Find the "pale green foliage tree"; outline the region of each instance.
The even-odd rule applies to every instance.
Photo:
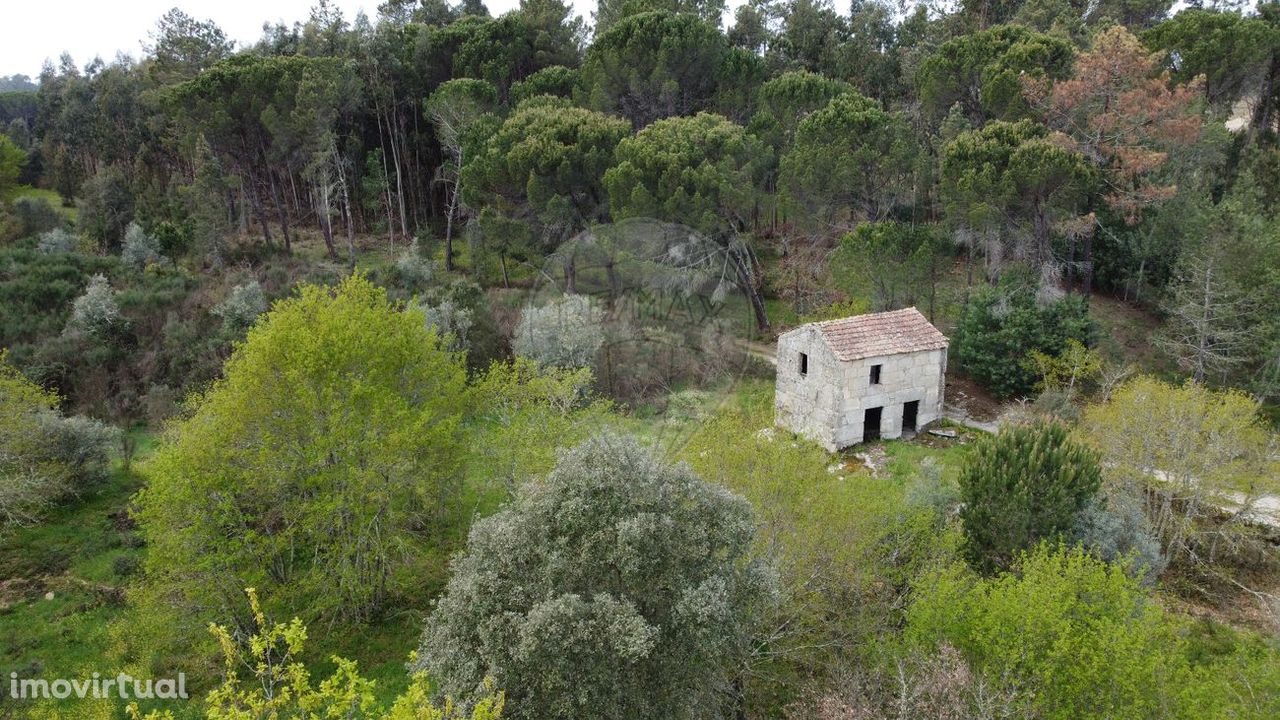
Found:
[[[444,350],[419,311],[392,304],[384,291],[357,274],[335,288],[304,286],[297,296],[281,301],[253,327],[225,365],[223,378],[191,402],[191,415],[170,425],[161,446],[142,468],[149,484],[137,499],[139,525],[150,547],[141,601],[147,612],[174,613],[166,634],[190,643],[203,622],[238,616],[240,588],[258,586],[267,608],[340,620],[362,619],[418,586],[432,555],[426,548],[453,524],[459,474],[465,373],[461,358]]]
[[[740,660],[753,606],[765,597],[768,573],[747,558],[756,523],[748,502],[721,487],[702,482],[682,465],[664,465],[634,439],[602,434],[563,454],[545,481],[526,484],[508,508],[475,524],[466,551],[454,561],[451,581],[428,621],[415,669],[427,669],[442,692],[467,698],[482,690],[484,675],[495,675],[506,689],[511,715],[518,718],[624,718],[673,720],[710,714]]]
[[[845,668],[841,659],[896,635],[902,606],[913,580],[942,557],[953,557],[959,534],[943,522],[946,513],[932,499],[954,493],[954,482],[941,478],[941,468],[922,468],[921,478],[906,488],[898,478],[859,476],[854,469],[832,464],[831,456],[815,444],[794,441],[789,434],[775,428],[772,383],[740,389],[735,403],[708,416],[694,415],[692,437],[674,437],[669,441],[682,447],[679,454],[703,479],[724,485],[753,503],[759,523],[752,555],[776,569],[779,595],[756,624],[752,653],[744,662],[743,692],[749,717],[770,715],[770,709],[802,699],[804,686],[815,678],[836,676]]]
[[[513,349],[517,355],[547,365],[570,368],[590,367],[594,362],[596,353],[604,342],[603,313],[591,297],[580,295],[567,295],[541,306],[529,306],[524,309],[513,339]]]
[[[497,720],[502,716],[505,701],[503,693],[493,691],[491,682],[486,684],[488,691],[467,710],[448,699],[440,706],[430,701],[431,682],[423,673],[414,673],[407,690],[386,707],[375,695],[375,682],[360,676],[356,662],[335,656],[330,658],[336,669],[316,685],[302,659],[308,637],[308,630],[297,616],[288,624],[269,621],[253,588],[248,588],[247,593],[253,618],[253,627],[247,643],[240,643],[229,627],[211,623],[208,629],[218,642],[223,655],[223,680],[207,695],[205,717],[209,720],[273,720],[277,718],[343,718],[347,720]],[[142,715],[136,703],[131,703],[126,710],[132,720],[174,720],[171,711],[155,711]],[[239,675],[245,667],[252,673],[246,680]]]
[[[238,335],[246,331],[262,313],[267,311],[268,305],[261,286],[255,279],[233,287],[227,298],[214,308],[213,313],[222,318],[224,330],[231,334]]]
[[[452,351],[466,351],[469,346],[467,335],[474,321],[474,311],[461,305],[453,297],[444,297],[436,303],[421,303],[420,307],[425,317],[427,325],[441,338]]]
[[[106,277],[101,274],[95,274],[90,280],[84,293],[74,300],[71,315],[68,321],[67,330],[71,332],[82,332],[91,336],[102,337],[125,321],[121,316],[115,293]]]
[[[1277,439],[1260,421],[1258,402],[1238,390],[1215,391],[1190,381],[1179,386],[1144,376],[1131,380],[1115,391],[1107,402],[1086,408],[1081,430],[1102,453],[1108,490],[1138,499],[1170,561],[1207,561],[1217,549],[1225,551],[1246,530],[1253,506],[1262,495],[1280,495],[1280,462],[1276,456]],[[1205,519],[1226,510],[1227,523],[1204,524]]]
[[[1176,626],[1119,565],[1109,565],[1078,548],[1070,550],[1043,545],[1021,558],[1018,572],[984,580],[976,578],[960,565],[952,565],[922,580],[908,613],[906,635],[909,641],[927,646],[946,643],[957,648],[975,670],[984,674],[997,689],[1013,694],[1018,716],[1050,719],[1179,717],[1169,702],[1192,677],[1185,652],[1187,643]]]
[[[142,272],[147,266],[164,262],[165,258],[162,253],[159,239],[148,233],[136,222],[132,222],[126,228],[122,244],[121,255],[122,262],[136,272]]]
[[[0,352],[0,417],[5,418],[0,424],[0,533],[11,527],[33,523],[39,519],[41,514],[61,498],[77,494],[105,477],[110,450],[117,438],[116,430],[91,419],[82,417],[63,417],[58,410],[58,397],[30,381],[8,362],[5,352]]]
[[[541,365],[532,360],[518,357],[509,363],[494,363],[475,378],[471,390],[471,403],[475,429],[469,455],[470,475],[489,478],[510,493],[532,477],[546,473],[554,467],[556,447],[579,443],[610,421],[610,403],[591,397],[592,371],[586,368],[575,369]]]
[[[1051,392],[1061,392],[1071,397],[1079,387],[1097,378],[1102,373],[1103,361],[1098,350],[1089,348],[1075,338],[1068,338],[1059,354],[1055,356],[1034,348],[1028,352],[1027,363],[1041,378],[1037,385],[1038,389]]]
[[[62,228],[55,228],[40,235],[37,245],[37,251],[47,254],[75,252],[79,243],[76,237]]]

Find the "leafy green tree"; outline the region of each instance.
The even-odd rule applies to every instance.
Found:
[[[190,643],[201,624],[216,618],[239,618],[241,588],[258,587],[268,608],[346,621],[368,617],[419,584],[432,555],[428,548],[453,522],[452,505],[457,493],[465,372],[460,358],[443,350],[420,312],[391,304],[383,290],[355,275],[333,289],[307,285],[255,324],[227,363],[222,378],[193,402],[190,416],[172,424],[162,445],[143,467],[149,485],[138,495],[138,521],[150,547],[142,607],[173,614],[173,637]]]
[[[1179,627],[1121,566],[1097,560],[1081,548],[1066,549],[1045,543],[1020,558],[1017,571],[989,579],[976,579],[961,566],[951,566],[920,583],[907,614],[907,639],[931,648],[943,641],[959,650],[973,669],[991,683],[991,691],[1013,694],[1015,716],[1061,719],[1196,717],[1194,713],[1184,714],[1175,698],[1193,681],[1185,636]]]
[[[782,159],[779,185],[788,202],[796,208],[796,214],[820,223],[840,223],[847,215],[873,222],[883,219],[897,202],[910,197],[917,145],[905,114],[886,112],[878,103],[855,92],[849,92],[837,96],[825,107],[805,117],[797,127],[794,146]]]
[[[1005,258],[1025,261],[1044,274],[1046,280],[1051,282],[1059,276],[1052,240],[1055,232],[1071,233],[1081,223],[1090,224],[1092,219],[1079,213],[1097,178],[1082,155],[1062,146],[1044,126],[1025,119],[1016,123],[992,122],[981,129],[960,134],[943,148],[940,184],[948,215],[954,224],[972,234],[989,233],[995,244],[986,248],[989,276],[996,277]]]
[[[442,692],[466,699],[482,688],[483,675],[492,674],[504,685],[512,718],[692,718],[711,711],[741,658],[753,608],[766,598],[768,573],[747,558],[756,524],[749,504],[726,489],[700,481],[684,465],[665,465],[633,439],[603,434],[562,454],[555,470],[542,481],[525,484],[509,507],[473,525],[466,552],[455,560],[449,585],[428,621],[415,669],[427,670]]]
[[[1043,303],[1037,301],[1038,287],[1035,283],[1019,283],[1015,277],[1006,277],[998,286],[981,289],[970,297],[956,326],[950,356],[967,374],[999,397],[1008,398],[1032,393],[1039,378],[1026,360],[1033,350],[1056,358],[1066,349],[1068,340],[1074,339],[1086,345],[1092,342],[1095,330],[1083,298],[1074,295]]]
[[[981,440],[967,458],[959,476],[962,503],[960,513],[965,535],[963,552],[970,565],[983,573],[1009,569],[1014,563],[1019,552],[1029,550],[1043,540],[1059,540],[1070,535],[1079,515],[1096,493],[1101,483],[1101,470],[1097,454],[1093,450],[1070,439],[1066,427],[1057,423],[1006,427],[995,436]]]
[[[637,217],[647,217],[684,224],[706,235],[720,248],[721,264],[727,263],[735,281],[751,303],[759,329],[768,329],[769,322],[755,276],[756,258],[749,243],[742,236],[755,205],[760,178],[769,161],[768,151],[741,127],[716,114],[701,113],[693,117],[670,118],[656,122],[618,144],[615,165],[604,175],[604,185],[609,193],[611,213],[615,220]]]
[[[937,227],[888,221],[879,223],[863,223],[842,238],[839,247],[831,261],[837,277],[870,281],[873,289],[874,309],[879,311],[924,304],[930,317],[934,317],[937,304],[937,284],[944,271],[944,263],[949,256],[950,241]]]
[[[959,104],[967,117],[976,127],[988,120],[1017,120],[1027,116],[1030,109],[1024,97],[1024,83],[1027,77],[1058,79],[1070,76],[1074,54],[1071,42],[1015,25],[1002,25],[960,36],[945,43],[921,62],[915,77],[916,88],[923,104],[932,117],[941,119],[953,105]]]
[[[616,145],[630,133],[626,121],[581,108],[539,104],[520,108],[506,119],[462,170],[468,204],[493,208],[507,218],[525,222],[536,237],[541,237],[544,252],[553,252],[572,236],[606,219],[607,199],[602,178],[612,162]],[[566,292],[575,292],[574,262],[571,255],[565,262]]]
[[[1275,437],[1264,426],[1257,401],[1239,390],[1215,391],[1190,381],[1178,386],[1142,375],[1122,385],[1106,402],[1086,407],[1081,425],[1086,437],[1099,449],[1105,464],[1108,490],[1140,504],[1165,554],[1172,562],[1197,561],[1216,543],[1247,533],[1252,510],[1262,496],[1280,494],[1280,464],[1274,456]]]
[[[574,90],[579,84],[580,74],[577,69],[557,65],[544,68],[513,84],[509,94],[509,99],[512,106],[517,106],[525,100],[542,95],[548,95],[567,98],[572,96]]]
[[[27,158],[27,154],[15,144],[13,140],[7,135],[0,135],[0,201],[7,202],[9,194],[17,184],[18,176]]]
[[[135,197],[126,174],[118,167],[108,166],[101,169],[84,183],[79,204],[79,227],[104,250],[112,250],[119,247],[135,210]]]
[[[1186,84],[1202,74],[1205,78],[1204,91],[1209,102],[1221,109],[1229,110],[1233,104],[1245,95],[1261,96],[1272,71],[1271,58],[1280,52],[1280,29],[1270,27],[1262,17],[1198,8],[1187,8],[1142,34],[1141,39],[1147,46],[1167,52],[1174,70],[1173,79]]]
[[[711,25],[718,27],[726,5],[725,0],[600,0],[593,15],[595,33],[604,33],[624,18],[650,11],[661,11],[691,15]]]
[[[762,83],[757,92],[756,103],[758,108],[749,125],[751,132],[771,146],[779,156],[791,148],[798,125],[809,115],[826,107],[835,97],[851,91],[852,87],[844,82],[806,71],[789,71]]]
[[[471,144],[469,133],[482,116],[496,108],[498,98],[496,88],[489,82],[472,79],[455,79],[440,85],[425,102],[424,108],[436,129],[438,138],[447,158],[439,172],[440,178],[448,187],[448,203],[446,208],[445,259],[446,270],[453,270],[453,223],[461,208],[463,193],[463,168],[469,159],[468,148]]]
[[[717,76],[727,45],[717,28],[692,15],[655,11],[626,17],[598,35],[587,51],[582,67],[582,85],[580,104],[628,119],[634,127],[641,128],[665,117],[691,114],[707,107],[715,95]]]
[[[199,21],[175,7],[161,17],[151,35],[152,43],[148,49],[152,56],[149,71],[160,84],[169,84],[191,79],[217,62],[230,56],[235,43],[226,39],[225,33],[211,20]]]

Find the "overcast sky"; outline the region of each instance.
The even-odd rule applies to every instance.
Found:
[[[0,75],[23,74],[36,78],[45,59],[57,60],[63,51],[69,51],[81,68],[96,55],[110,61],[119,51],[137,58],[142,55],[142,44],[160,16],[176,5],[193,17],[214,20],[237,45],[251,44],[258,39],[264,22],[284,21],[288,24],[307,18],[314,0],[16,0],[4,2],[0,22]],[[333,0],[349,21],[362,7],[372,20],[380,0]],[[492,14],[498,15],[517,6],[519,0],[485,0]],[[574,0],[575,9],[588,20],[597,0]]]

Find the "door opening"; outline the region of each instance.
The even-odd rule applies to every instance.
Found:
[[[905,431],[915,431],[917,428],[917,420],[919,401],[909,401],[904,404],[903,409],[902,429]]]
[[[877,407],[866,409],[864,417],[864,425],[863,442],[869,442],[875,440],[879,440],[881,436],[881,423],[882,407]]]

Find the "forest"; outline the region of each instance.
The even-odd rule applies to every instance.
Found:
[[[0,718],[515,720],[1280,718],[1280,3],[1190,0],[850,0],[600,0],[587,19],[562,0],[526,0],[496,16],[479,0],[390,0],[354,18],[319,0],[305,20],[264,24],[256,42],[233,42],[217,24],[174,8],[155,21],[139,55],[47,62],[38,77],[0,75],[0,677]],[[944,418],[914,435],[830,451],[774,423],[778,335],[806,324],[914,306],[948,338]],[[182,697],[158,690],[181,677]]]

